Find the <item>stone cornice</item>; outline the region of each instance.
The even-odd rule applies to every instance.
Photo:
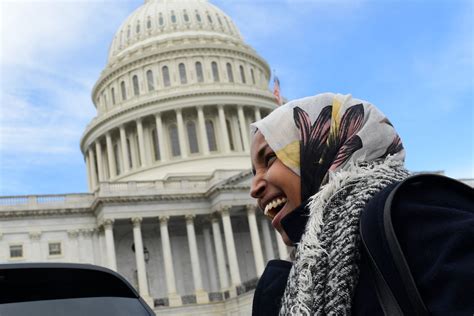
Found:
[[[38,217],[59,216],[82,215],[94,215],[92,208],[62,208],[58,209],[36,209],[22,210],[0,211],[0,219],[13,219],[29,217]]]

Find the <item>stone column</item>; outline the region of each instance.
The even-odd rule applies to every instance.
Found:
[[[135,256],[137,269],[138,283],[139,293],[149,305],[153,307],[153,302],[149,294],[147,277],[145,261],[144,255],[144,251],[141,228],[142,217],[135,217],[131,219],[133,226],[133,236],[134,240]]]
[[[93,190],[92,179],[92,175],[90,170],[91,168],[88,152],[87,150],[84,156],[85,156],[86,169],[87,175],[88,189],[91,193]]]
[[[104,181],[105,177],[102,162],[103,164],[102,155],[102,150],[101,145],[99,140],[96,140],[95,145],[95,149],[97,158],[98,177],[98,181],[100,182]]]
[[[250,150],[249,147],[249,135],[247,131],[246,123],[243,110],[243,106],[239,104],[238,109],[238,114],[240,127],[241,135],[243,141],[244,147],[244,151],[248,152]]]
[[[41,246],[40,242],[42,233],[39,231],[35,231],[33,232],[29,232],[29,237],[31,241],[31,253],[32,261],[37,262],[43,261],[41,251]]]
[[[113,226],[114,220],[112,219],[106,219],[103,223],[106,243],[107,261],[109,269],[116,271],[117,271],[117,267],[115,249],[114,239],[113,232]]]
[[[217,282],[216,273],[217,270],[215,264],[214,257],[215,259],[214,254],[212,246],[210,231],[209,227],[205,227],[204,229],[203,227],[203,233],[205,248],[206,256],[207,260],[206,261],[208,270],[209,284],[209,290],[210,292],[214,292],[218,291],[218,286]]]
[[[288,259],[288,253],[287,248],[281,236],[277,230],[275,230],[275,234],[277,242],[278,247],[279,257],[280,259],[284,260]]]
[[[120,126],[120,135],[122,154],[123,168],[124,172],[128,172],[130,169],[130,163],[128,153],[127,144],[127,140],[125,128],[122,124],[122,126]]]
[[[256,218],[255,212],[257,207],[254,205],[247,205],[247,214],[249,225],[252,245],[257,275],[258,277],[263,273],[264,267],[263,255],[260,240]]]
[[[275,258],[272,241],[268,224],[268,220],[266,217],[262,217],[261,220],[261,224],[263,237],[265,248],[266,259],[267,261]]]
[[[148,160],[146,156],[144,138],[143,127],[142,120],[141,118],[136,120],[137,130],[138,140],[138,144],[140,159],[139,158],[142,167],[148,165]]]
[[[110,178],[112,178],[116,176],[116,164],[112,141],[110,132],[109,131],[106,135],[107,158],[108,160],[109,172]]]
[[[211,223],[212,221],[213,236],[216,252],[216,256],[218,268],[218,273],[220,282],[221,290],[225,290],[229,288],[229,280],[225,260],[225,256],[223,244],[221,234],[221,232],[217,216],[212,216]]]
[[[230,152],[230,148],[229,139],[227,128],[225,117],[225,113],[224,110],[223,105],[218,105],[219,125],[220,125],[222,149],[223,147],[225,153],[229,153]]]
[[[168,224],[169,216],[159,216],[160,224],[160,231],[162,244],[164,264],[167,287],[168,292],[169,306],[178,306],[182,305],[181,298],[177,293],[172,257],[170,241],[168,229]]]
[[[181,109],[176,109],[176,116],[178,132],[179,143],[180,147],[181,155],[182,158],[187,158],[188,156],[188,147],[185,145],[187,144],[185,134],[184,124]]]
[[[92,229],[84,229],[80,230],[81,241],[80,246],[83,252],[81,256],[82,262],[88,263],[90,264],[94,264],[93,244],[92,237],[94,230]]]
[[[261,120],[261,113],[259,108],[255,107],[254,111],[255,115],[255,121],[257,121]]]
[[[160,154],[161,161],[164,162],[168,160],[168,153],[165,149],[165,145],[164,147],[165,141],[163,127],[162,121],[160,112],[159,114],[155,114],[156,130]]]
[[[225,207],[220,210],[223,226],[226,245],[230,272],[231,278],[231,285],[232,285],[231,294],[236,294],[232,292],[234,291],[235,287],[241,284],[241,280],[239,270],[235,245],[231,223],[231,221],[228,207]]]
[[[97,188],[98,184],[97,174],[95,168],[95,156],[93,151],[92,148],[89,148],[88,152],[89,158],[89,162],[91,178],[92,190],[93,191]]]
[[[208,155],[209,153],[209,147],[206,130],[205,123],[204,115],[202,106],[198,106],[197,108],[198,112],[198,117],[199,133],[201,141],[201,143],[203,147],[203,151],[204,155]]]
[[[186,215],[186,225],[190,254],[192,270],[194,285],[195,287],[196,301],[198,304],[203,303],[208,303],[209,299],[208,295],[203,289],[198,251],[195,232],[193,220],[195,216],[193,215]]]
[[[68,255],[68,261],[74,263],[79,263],[79,255],[78,250],[79,252],[78,235],[79,234],[78,230],[70,230],[66,233],[68,233],[68,239],[69,237],[68,244],[68,249],[70,252]]]

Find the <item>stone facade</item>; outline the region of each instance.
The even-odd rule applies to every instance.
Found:
[[[97,115],[86,128],[80,143],[87,169],[89,193],[78,194],[0,197],[0,262],[74,262],[101,265],[121,273],[140,293],[159,315],[249,315],[253,290],[266,260],[287,257],[287,249],[267,221],[255,208],[249,193],[251,179],[249,153],[250,136],[249,123],[267,115],[276,105],[268,86],[270,67],[242,38],[229,16],[205,0],[148,0],[133,12],[117,31],[110,48],[107,64],[91,92]]]

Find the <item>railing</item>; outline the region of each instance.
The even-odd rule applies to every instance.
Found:
[[[120,182],[101,182],[97,192],[98,196],[114,196],[120,194],[140,195],[143,194],[162,194],[183,193],[181,192],[192,193],[205,192],[209,185],[209,182],[204,180],[191,181],[187,180],[160,180],[156,181],[142,181]]]
[[[31,208],[39,206],[45,207],[54,206],[58,205],[61,206],[68,204],[85,204],[83,205],[91,204],[94,198],[94,194],[89,194],[84,194],[45,195],[12,196],[0,196],[0,209],[7,209],[13,207],[20,207]]]

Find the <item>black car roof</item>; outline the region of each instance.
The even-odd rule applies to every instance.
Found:
[[[0,264],[0,304],[28,301],[55,299],[90,297],[123,297],[138,298],[139,294],[121,275],[109,269],[97,266],[85,264],[61,263],[16,263],[12,264]]]

